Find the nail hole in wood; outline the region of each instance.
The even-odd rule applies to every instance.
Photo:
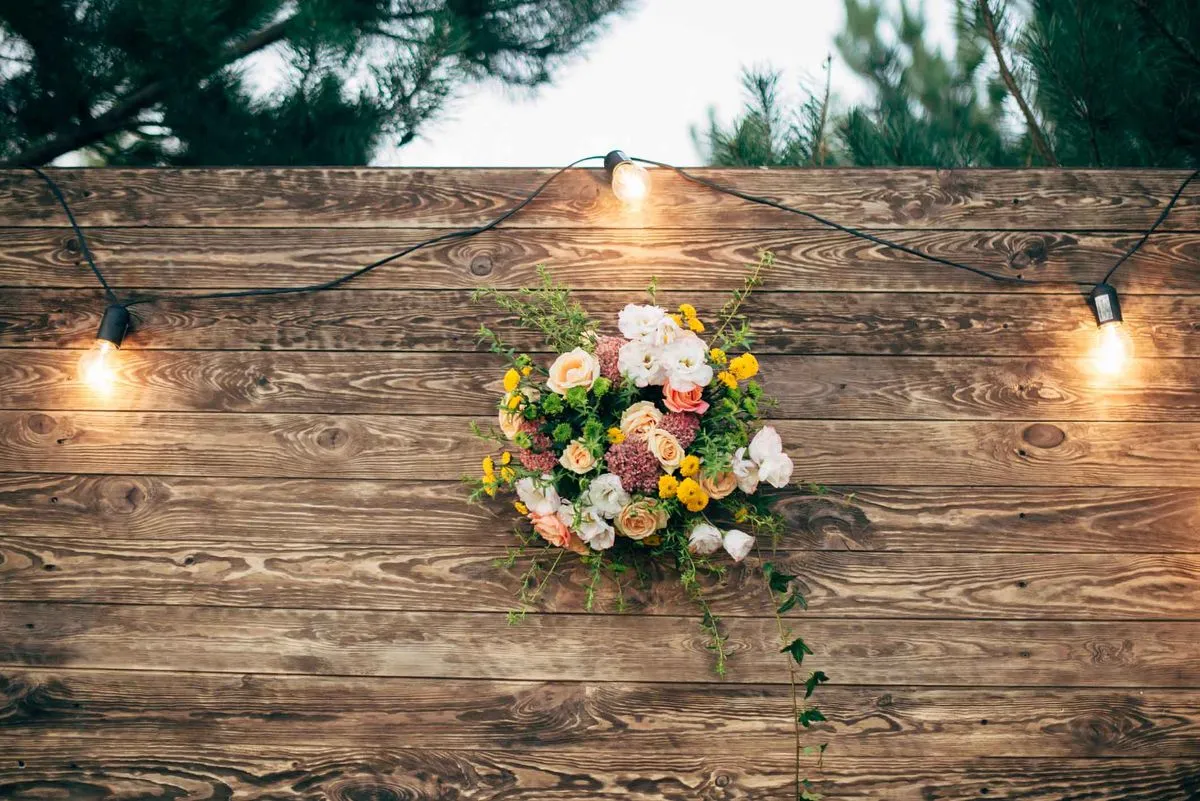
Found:
[[[24,627],[30,630],[34,629],[35,625],[34,623],[26,623]]]
[[[193,565],[195,560],[194,557],[189,555],[189,556],[185,557],[183,561],[183,565]]]
[[[44,570],[48,572],[56,570],[57,568],[55,564],[48,563],[43,566]]]
[[[1028,586],[1027,581],[1023,580],[1021,580],[1017,582],[1017,586],[1020,588],[1025,588]]]

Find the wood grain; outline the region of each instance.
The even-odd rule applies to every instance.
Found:
[[[52,170],[82,226],[168,226],[460,228],[481,225],[515,205],[551,174],[551,170],[477,169],[209,169],[156,169]],[[849,225],[889,228],[1145,230],[1189,174],[1184,170],[1113,170],[743,169],[702,169],[695,173],[750,194],[763,195]],[[654,170],[652,191],[640,210],[626,209],[614,198],[602,170],[573,170],[561,176],[512,223],[524,228],[629,227],[814,228],[816,223],[697,186],[665,171]],[[44,184],[31,171],[0,171],[0,226],[61,225],[62,213]],[[1162,229],[1200,231],[1200,189],[1194,183],[1182,195]]]
[[[475,473],[488,447],[468,430],[468,418],[438,417],[192,413],[52,412],[4,411],[0,413],[0,436],[9,446],[0,456],[0,472],[117,473],[137,472],[197,476],[313,478],[452,479]],[[986,486],[1200,486],[1200,474],[1194,468],[1200,448],[1200,423],[1105,423],[866,421],[780,420],[776,426],[797,466],[796,480],[832,484]]]
[[[528,754],[495,750],[464,752],[398,747],[389,742],[354,749],[286,744],[278,747],[251,746],[210,753],[203,743],[158,748],[56,745],[22,750],[25,759],[0,763],[0,790],[15,801],[39,801],[47,797],[164,797],[194,801],[215,798],[359,801],[402,799],[440,801],[449,797],[497,801],[660,799],[664,801],[689,801],[698,797],[715,801],[788,801],[796,796],[787,755],[717,756],[673,753]],[[1193,801],[1200,779],[1193,759],[969,759],[949,757],[827,759],[822,770],[812,770],[815,790],[832,799],[907,801],[974,801],[990,795],[1014,801],[1060,801],[1084,797],[1104,801]]]
[[[112,605],[11,602],[0,604],[0,666],[85,668],[527,680],[705,682],[713,679],[712,656],[695,618],[642,615],[530,615],[518,626],[507,625],[504,613],[416,612]],[[1200,622],[1132,622],[860,620],[798,619],[794,628],[816,652],[805,660],[806,669],[823,670],[840,683],[870,685],[1169,687],[1200,687]],[[723,624],[729,632],[730,684],[787,683],[787,672],[774,619],[729,617]]]
[[[346,285],[352,289],[472,289],[482,286],[513,289],[538,283],[535,266],[546,263],[560,282],[579,290],[616,289],[640,294],[653,274],[667,290],[731,290],[741,285],[742,265],[755,263],[760,249],[772,250],[777,260],[766,285],[776,291],[848,291],[1061,293],[1070,288],[1054,284],[998,286],[990,281],[835,231],[784,229],[563,229],[552,231],[504,228],[418,251]],[[247,228],[92,228],[87,231],[88,244],[112,284],[125,290],[214,289],[236,287],[289,287],[323,282],[439,233],[438,229],[294,229],[281,236],[278,230]],[[888,239],[930,254],[1011,276],[1041,281],[1094,282],[1140,237],[1132,233],[961,231],[886,231]],[[53,228],[0,228],[0,286],[92,289],[97,285],[65,220]],[[1200,259],[1200,235],[1184,233],[1157,233],[1122,268],[1117,282],[1122,295],[1199,292],[1194,266]]]
[[[0,409],[326,413],[345,414],[377,413],[491,415],[501,391],[500,360],[488,354],[459,354],[448,371],[444,355],[429,353],[338,353],[299,351],[123,351],[117,360],[115,390],[101,394],[77,380],[79,351],[0,349]],[[779,402],[766,416],[780,418],[865,419],[1095,420],[1104,421],[1189,422],[1200,419],[1200,359],[1135,359],[1121,375],[1105,380],[1075,361],[1048,358],[964,357],[764,356],[760,375],[767,392]]]
[[[754,756],[784,754],[790,739],[790,693],[785,685],[762,685],[524,682],[65,670],[0,673],[0,742],[19,753],[72,747],[83,753],[115,740],[129,746],[174,748],[199,743],[212,750],[306,744],[368,749],[382,742],[441,750],[503,749],[542,753],[662,753],[666,744],[675,753]],[[1194,756],[1200,745],[1200,694],[1195,690],[1159,690],[858,687],[830,685],[821,689],[821,707],[829,722],[815,726],[807,740],[837,743],[826,759],[833,765],[848,757],[922,757],[930,753],[952,753],[959,757],[1153,758]]]
[[[765,292],[757,295],[745,306],[755,330],[757,353],[1002,356],[1041,356],[1086,363],[1099,338],[1092,313],[1081,295],[958,294],[800,293]],[[299,302],[288,296],[217,301],[178,301],[135,308],[136,323],[126,346],[133,349],[469,351],[477,349],[477,333],[481,323],[493,328],[514,347],[535,352],[547,350],[542,335],[523,329],[490,305],[471,303],[469,291],[380,291],[326,291]],[[0,348],[78,348],[91,346],[105,303],[98,292],[81,290],[15,290],[0,292]],[[1135,352],[1142,357],[1200,356],[1200,295],[1186,296],[1132,296],[1121,301]],[[614,334],[617,311],[632,298],[624,292],[577,293],[586,308]],[[726,293],[695,292],[661,297],[664,305],[692,302],[706,319],[726,301]]]
[[[293,479],[244,479],[119,475],[0,474],[0,534],[48,539],[122,539],[145,544],[212,540],[214,531],[233,539],[270,543],[389,544],[496,547],[508,544],[513,516],[506,503],[469,507],[459,482]],[[1097,553],[1196,552],[1200,520],[1200,490],[1149,488],[901,488],[849,486],[835,489],[855,495],[852,503],[797,492],[784,495],[776,504],[790,524],[784,542],[788,547],[823,550],[1053,553]]]
[[[528,559],[504,569],[494,564],[506,554],[498,547],[457,548],[420,546],[358,547],[221,541],[155,542],[44,540],[15,536],[0,541],[0,600],[414,611],[505,611],[516,606],[515,595]],[[811,615],[841,618],[922,618],[1200,620],[1200,555],[982,554],[827,552],[783,552],[765,557],[799,578]],[[748,566],[732,567],[726,579],[705,581],[705,598],[721,616],[771,616],[772,608],[754,558]],[[630,612],[685,616],[695,608],[672,570],[650,568],[648,586],[627,580],[619,592]],[[576,559],[560,564],[556,579],[542,591],[534,607],[545,612],[582,612],[589,571]],[[595,611],[615,612],[619,590],[611,579],[597,586]]]

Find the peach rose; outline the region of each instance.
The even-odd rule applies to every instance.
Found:
[[[661,421],[663,416],[651,401],[640,401],[629,406],[621,416],[620,425],[621,432],[627,437],[645,437],[649,432],[657,427]]]
[[[535,532],[552,545],[586,555],[588,547],[573,533],[569,529],[556,513],[539,515],[535,514],[528,515]]]
[[[566,469],[577,474],[588,473],[596,464],[596,459],[590,450],[579,440],[572,440],[565,449],[559,460],[560,464]]]
[[[600,366],[597,358],[580,347],[558,356],[550,368],[546,384],[549,389],[558,394],[565,395],[570,388],[579,387],[590,389],[600,374]]]
[[[737,486],[737,476],[728,471],[717,474],[713,479],[702,474],[698,482],[700,486],[712,499],[717,500],[727,497]]]
[[[523,418],[521,414],[502,408],[499,412],[499,426],[504,435],[510,440],[513,440],[520,429]]]
[[[614,524],[620,533],[633,540],[642,540],[667,524],[667,514],[659,505],[656,500],[648,498],[637,498],[623,508],[614,520]]]
[[[679,466],[684,454],[684,450],[675,436],[669,432],[662,429],[655,428],[651,430],[647,436],[646,440],[649,451],[659,462],[662,468],[668,473],[673,473]]]
[[[709,404],[702,399],[703,387],[698,385],[686,392],[675,389],[669,380],[663,385],[663,398],[664,404],[670,411],[678,413],[689,412],[702,416],[709,408]]]

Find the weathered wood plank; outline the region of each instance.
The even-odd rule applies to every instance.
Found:
[[[456,355],[450,371],[444,355],[424,352],[386,353],[343,353],[296,351],[123,351],[117,360],[116,386],[110,393],[98,393],[77,380],[78,350],[0,349],[0,409],[326,413],[345,414],[378,413],[485,415],[493,413],[501,391],[498,359],[489,354]],[[775,356],[763,356],[761,377],[767,392],[779,401],[767,416],[782,418],[865,419],[982,419],[1186,422],[1200,420],[1200,359],[1139,359],[1102,387],[1097,376],[1075,360],[1003,357]]]
[[[997,285],[993,282],[835,231],[694,229],[560,229],[495,229],[467,240],[437,244],[368,274],[347,286],[356,289],[472,289],[483,285],[513,289],[537,284],[536,265],[549,265],[557,279],[576,289],[642,291],[653,274],[663,289],[682,290],[697,286],[726,291],[741,285],[743,265],[756,262],[759,249],[770,249],[777,258],[767,287],[783,291],[1021,292],[1058,294],[1069,288],[1061,285]],[[236,228],[100,228],[87,231],[90,248],[112,284],[123,289],[281,287],[320,283],[435,235],[437,229],[296,229],[283,236],[276,230]],[[1044,281],[1093,282],[1139,237],[1132,233],[961,231],[896,231],[885,234],[889,239],[927,253],[1010,276]],[[69,227],[0,229],[0,286],[93,289],[96,284]],[[1122,294],[1197,293],[1195,265],[1200,259],[1200,235],[1185,233],[1156,234],[1122,267],[1118,283]]]
[[[90,226],[169,226],[461,228],[482,224],[514,206],[550,175],[551,170],[477,169],[255,169],[157,169],[55,170],[50,173],[59,182],[82,225]],[[1145,230],[1189,174],[1184,170],[1047,170],[809,169],[743,170],[705,169],[696,173],[751,194],[763,195],[849,225],[906,228]],[[817,223],[703,188],[665,171],[654,170],[652,192],[640,210],[625,209],[613,196],[602,170],[575,170],[561,176],[513,222],[522,227],[815,227]],[[28,171],[0,171],[0,226],[60,225],[62,212],[40,179]],[[1164,230],[1200,230],[1200,188],[1194,184],[1184,192]]]
[[[38,603],[0,603],[0,664],[9,666],[341,675],[587,681],[694,682],[712,679],[712,656],[696,619],[645,615],[530,615],[518,626],[507,625],[504,613],[398,612]],[[826,672],[840,683],[869,685],[1173,687],[1200,687],[1200,622],[1120,622],[855,620],[797,619],[796,628],[815,651],[804,667]],[[786,668],[773,618],[727,618],[730,683],[786,683]]]
[[[810,293],[759,293],[746,305],[756,332],[755,351],[762,353],[1010,356],[1058,357],[1085,363],[1098,340],[1094,318],[1082,295]],[[334,350],[476,350],[478,327],[486,322],[515,347],[535,351],[547,349],[541,335],[517,327],[514,320],[487,304],[473,304],[465,291],[324,291],[299,302],[292,296],[213,301],[182,301],[135,307],[135,329],[126,343],[133,349]],[[11,290],[0,293],[0,348],[87,347],[92,343],[105,303],[95,290]],[[1199,356],[1200,295],[1184,296],[1131,296],[1121,302],[1136,354],[1146,357]],[[622,292],[578,293],[585,306],[615,334],[618,309],[641,298]],[[663,296],[663,303],[692,302],[706,318],[726,302],[726,293],[696,292]]]
[[[276,543],[318,542],[357,545],[391,544],[497,547],[510,543],[511,513],[506,505],[466,506],[464,489],[458,482],[194,478],[173,476],[0,474],[0,534],[83,540],[129,539],[140,543],[205,541],[217,534],[234,539]],[[789,520],[787,547],[826,550],[981,552],[1195,552],[1200,524],[1200,490],[1149,488],[920,488],[840,487],[841,492],[854,494],[853,504],[796,493],[783,497],[776,506]]]
[[[199,413],[47,412],[1,411],[0,438],[9,445],[0,455],[0,472],[117,473],[138,472],[196,476],[312,478],[453,479],[475,472],[488,446],[468,431],[468,417],[432,417]],[[780,420],[775,423],[797,466],[796,480],[834,484],[996,486],[1200,486],[1195,460],[1200,447],[1200,423],[1075,423]]]
[[[515,682],[102,671],[0,672],[0,743],[24,752],[70,747],[86,751],[112,740],[136,748],[158,745],[170,749],[199,741],[219,753],[256,744],[269,748],[304,743],[334,747],[372,748],[381,742],[441,750],[517,749],[530,752],[675,753],[753,756],[781,753],[790,739],[791,700],[787,685],[765,685]],[[836,743],[827,759],[838,762],[847,757],[922,757],[932,753],[952,753],[959,757],[1190,757],[1200,749],[1200,693],[1195,690],[1158,690],[859,687],[828,685],[821,689],[819,705],[829,722],[814,727],[808,739]]]
[[[513,608],[525,560],[506,570],[494,564],[505,552],[497,547],[376,546],[360,547],[220,541],[149,542],[43,539],[16,534],[0,540],[0,600],[138,604],[259,606],[292,608],[494,612]],[[798,577],[811,614],[845,619],[902,617],[1100,620],[1111,619],[1200,619],[1200,555],[983,554],[828,552],[780,552],[769,559]],[[721,616],[771,616],[772,605],[757,571],[732,565],[726,580],[706,580],[705,598]],[[650,568],[654,581],[644,587],[630,581],[619,592],[631,612],[685,616],[694,608],[672,571]],[[549,612],[583,612],[588,570],[573,558],[559,565],[558,578],[542,591],[534,608]],[[595,611],[615,611],[618,594],[615,584],[607,580],[596,588]]]
[[[47,797],[102,797],[171,798],[189,801],[218,798],[295,800],[404,798],[413,801],[441,801],[449,797],[494,801],[540,801],[549,797],[566,801],[691,801],[697,797],[717,801],[788,801],[796,798],[791,764],[787,754],[731,755],[694,755],[675,752],[536,754],[491,750],[466,752],[397,747],[390,741],[354,749],[298,744],[275,747],[255,746],[210,753],[204,743],[123,750],[117,743],[89,745],[85,750],[71,744],[22,749],[20,762],[0,762],[0,792],[17,801],[35,801]],[[830,754],[821,769],[811,769],[815,790],[828,798],[867,801],[974,801],[992,795],[1012,801],[1059,801],[1082,798],[1104,801],[1193,801],[1200,778],[1194,759],[971,759],[929,756],[911,759],[836,757]]]

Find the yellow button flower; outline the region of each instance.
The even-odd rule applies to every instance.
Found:
[[[527,365],[521,369],[521,375],[527,377],[532,373],[533,368]]]
[[[756,358],[750,353],[745,353],[731,360],[729,364],[729,369],[738,380],[747,380],[755,376],[759,370],[759,365]]]
[[[482,463],[482,469],[485,476],[491,476],[494,471],[494,461],[492,456],[488,455],[483,458]]]
[[[737,379],[730,371],[722,371],[718,373],[717,377],[724,385],[730,389],[737,389]]]
[[[607,435],[608,441],[612,444],[620,444],[626,439],[625,435],[618,426],[607,429]]]
[[[510,410],[514,410],[518,408],[522,401],[522,396],[519,394],[512,394],[507,400],[506,405]]]
[[[682,328],[685,324],[682,315],[678,314],[671,314],[670,317],[676,324]]]
[[[679,483],[675,477],[670,475],[664,475],[659,478],[658,487],[659,497],[665,499],[675,496]]]
[[[501,480],[507,483],[511,483],[516,477],[516,471],[511,466],[506,466],[501,468],[499,473]]]
[[[690,477],[694,476],[699,472],[700,466],[700,459],[694,455],[687,455],[681,460],[679,468],[682,475],[686,477]]]
[[[679,500],[685,503],[687,503],[705,493],[698,483],[692,478],[688,477],[679,483],[676,493]]]
[[[734,516],[735,522],[745,522],[749,516],[749,511],[747,507],[743,506],[737,509]]]
[[[688,329],[696,333],[700,333],[704,332],[705,328],[702,322],[698,318],[692,317],[687,320]]]
[[[526,505],[520,501],[515,501],[513,505],[515,510],[522,515],[527,515],[529,511]]]
[[[727,355],[722,349],[713,347],[710,351],[710,358],[712,362],[718,365],[724,365],[727,360]]]
[[[692,512],[700,512],[707,506],[709,499],[708,495],[702,492],[700,495],[687,502],[685,505],[688,510]]]
[[[519,372],[515,369],[510,368],[505,374],[503,380],[503,385],[506,392],[510,393],[516,390],[520,383],[521,376]]]
[[[695,308],[690,304],[684,303],[679,306],[680,313],[686,318],[690,319],[696,317],[697,313]]]
[[[512,457],[511,452],[506,451],[501,454],[500,464],[507,465],[511,463]]]

